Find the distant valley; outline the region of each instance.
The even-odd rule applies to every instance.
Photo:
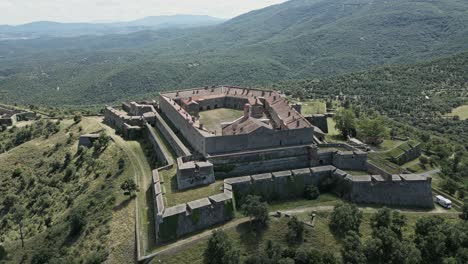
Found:
[[[169,28],[186,28],[213,25],[221,23],[226,20],[209,16],[189,15],[175,15],[173,16],[154,16],[126,22],[98,23],[62,23],[46,21],[35,22],[16,26],[4,25],[0,25],[0,40],[19,40],[34,39],[44,37],[76,37],[86,35],[98,35],[121,34],[126,34],[146,30],[155,30]]]

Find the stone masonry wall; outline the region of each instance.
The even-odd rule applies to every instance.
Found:
[[[201,153],[205,153],[205,137],[192,125],[183,117],[179,114],[171,103],[175,101],[170,101],[161,96],[160,99],[159,106],[161,110],[174,125],[195,150]]]
[[[178,157],[191,155],[190,151],[175,134],[164,120],[160,115],[159,113],[155,112],[155,116],[156,120],[155,125],[170,145]]]
[[[367,153],[360,151],[356,151],[350,152],[348,151],[344,152],[338,151],[333,157],[333,165],[341,169],[350,170],[361,170],[366,171],[367,169]]]
[[[186,203],[170,207],[165,207],[161,184],[159,176],[159,170],[153,170],[153,189],[155,208],[154,216],[155,222],[155,227],[156,243],[159,244],[173,240],[191,233],[205,229],[216,225],[221,224],[234,218],[234,206],[232,198],[232,194],[230,190],[226,190],[222,193]]]
[[[288,147],[254,151],[247,151],[230,154],[218,155],[209,157],[208,159],[214,166],[214,170],[216,178],[223,178],[232,177],[254,173],[260,173],[269,172],[287,169],[294,169],[308,167],[312,166],[314,159],[312,152],[314,151],[314,146],[299,146],[295,147]]]
[[[170,164],[174,164],[174,161],[170,154],[163,151],[161,147],[163,144],[157,136],[155,132],[153,127],[152,127],[147,123],[146,122],[145,127],[146,135],[148,140],[152,146],[153,149],[156,154],[158,160],[163,162],[167,165]]]
[[[299,197],[303,195],[305,187],[310,184],[321,186],[333,184],[332,188],[341,196],[354,202],[361,203],[377,204],[393,206],[399,206],[429,208],[433,208],[432,192],[431,187],[431,178],[419,175],[392,175],[392,182],[386,181],[381,175],[367,176],[353,176],[332,166],[316,167],[290,171],[285,171],[248,176],[226,179],[225,182],[226,188],[232,190],[236,205],[239,206],[246,195],[259,195],[268,201],[285,199]]]
[[[194,161],[184,162],[180,156],[177,160],[177,186],[178,190],[182,190],[195,187],[197,186],[210,184],[215,182],[215,177],[212,163],[204,161]]]
[[[193,148],[205,156],[246,150],[253,149],[287,146],[312,144],[314,143],[313,136],[314,131],[313,127],[287,130],[279,130],[259,129],[253,133],[228,136],[222,136],[204,135],[176,110],[181,107],[176,105],[176,102],[161,96],[159,106],[161,110],[174,124],[180,132]]]

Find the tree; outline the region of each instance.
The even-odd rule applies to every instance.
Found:
[[[406,217],[399,212],[398,211],[394,211],[388,208],[384,207],[380,209],[376,213],[372,215],[371,220],[371,226],[375,234],[380,228],[387,228],[396,233],[401,240],[402,235],[402,231],[401,231],[403,227],[406,223]]]
[[[343,137],[352,136],[356,134],[356,119],[355,115],[353,111],[349,109],[339,109],[335,114],[333,118],[336,123],[335,128],[339,130],[341,133]]]
[[[459,187],[457,183],[457,182],[450,178],[446,180],[445,180],[442,185],[442,189],[446,191],[448,194],[453,195],[455,194]]]
[[[367,242],[365,246],[365,254],[367,259],[369,263],[383,263],[395,264],[406,263],[408,254],[407,250],[409,245],[412,244],[410,241],[401,241],[397,234],[388,228],[384,227],[380,227],[375,231],[373,233],[373,237],[369,240]],[[413,257],[413,261],[415,260]]]
[[[75,124],[79,123],[80,121],[81,123],[82,118],[81,113],[75,113],[73,119]]]
[[[462,207],[462,211],[461,215],[462,219],[464,219],[466,222],[468,219],[468,199],[466,199],[465,198],[464,203]]]
[[[343,259],[343,263],[356,264],[362,264],[367,263],[366,257],[364,253],[364,249],[359,236],[356,232],[352,231],[348,231],[350,232],[347,232],[343,241],[343,247],[341,251],[341,252]]]
[[[33,255],[31,259],[31,264],[45,264],[50,263],[50,261],[53,257],[53,255],[51,251],[46,249],[38,249]]]
[[[421,164],[426,165],[429,163],[429,159],[428,158],[424,156],[420,156],[419,160]]]
[[[125,161],[121,156],[118,161],[118,168],[119,170],[123,170],[125,166]]]
[[[0,261],[6,258],[7,254],[6,250],[5,249],[1,243],[0,246]]]
[[[287,223],[288,227],[287,240],[291,243],[302,243],[303,240],[304,226],[303,222],[299,221],[297,217],[293,216]]]
[[[234,247],[233,243],[223,231],[219,230],[215,230],[212,234],[208,241],[207,246],[203,254],[204,258],[204,264],[217,264],[221,263],[232,264],[238,264],[240,261],[240,254],[238,249]]]
[[[133,196],[135,192],[137,192],[139,187],[138,186],[132,178],[128,178],[121,184],[120,188],[124,191],[124,195],[128,195],[131,197]]]
[[[447,241],[447,237],[446,233],[448,229],[444,220],[444,219],[438,216],[421,217],[416,223],[415,230],[415,242],[418,248],[421,252],[421,255],[423,263],[442,263],[443,259],[449,251],[446,241]],[[452,250],[456,250],[455,246]]]
[[[359,120],[358,125],[358,137],[368,144],[377,145],[382,143],[384,138],[388,137],[389,132],[385,124],[385,119],[380,116],[372,119],[365,116]]]
[[[268,219],[268,210],[267,203],[263,202],[261,202],[261,198],[258,196],[249,195],[245,197],[243,202],[241,206],[241,210],[242,214],[249,217],[250,218],[250,222],[252,222],[252,219],[262,224],[266,223]]]
[[[99,152],[105,149],[108,145],[111,139],[105,132],[101,132],[99,137],[93,144],[96,151]]]
[[[305,197],[306,199],[313,200],[317,199],[319,197],[320,193],[319,189],[315,186],[314,185],[310,185],[305,188],[305,193],[304,191]]]
[[[84,229],[87,224],[86,212],[84,208],[80,207],[76,207],[71,213],[69,222],[70,224],[70,236],[74,237],[75,236],[80,234]]]
[[[19,197],[15,194],[11,193],[7,193],[3,201],[3,205],[6,210],[7,208],[7,210],[14,206],[19,200]]]
[[[336,234],[340,235],[344,235],[349,231],[353,231],[357,233],[359,232],[359,227],[361,223],[362,219],[362,212],[354,205],[344,203],[340,203],[334,207],[334,210],[331,215],[330,227]]]
[[[20,236],[21,241],[22,245],[22,248],[24,248],[24,219],[26,215],[26,209],[21,205],[16,205],[13,209],[13,215],[12,213],[13,219],[13,221],[18,225]]]

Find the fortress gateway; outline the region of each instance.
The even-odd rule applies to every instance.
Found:
[[[302,196],[306,187],[310,184],[335,193],[339,196],[354,202],[432,208],[431,178],[412,174],[392,175],[368,161],[366,153],[345,144],[329,143],[325,142],[326,121],[323,116],[303,117],[300,105],[290,105],[287,99],[278,92],[247,88],[219,86],[160,93],[159,102],[124,103],[121,110],[110,107],[105,108],[105,122],[123,134],[127,138],[145,137],[150,142],[159,161],[166,165],[153,171],[153,186],[155,209],[156,236],[159,242],[167,241],[232,219],[234,210],[247,194],[261,195],[265,200],[279,200]],[[176,166],[176,189],[181,190],[214,183],[216,179],[224,179],[223,191],[216,195],[166,208],[161,174]],[[175,154],[175,159],[164,149],[162,139],[156,135],[161,135]],[[366,176],[353,176],[345,170],[368,172]],[[223,118],[222,113],[227,113],[228,118]]]

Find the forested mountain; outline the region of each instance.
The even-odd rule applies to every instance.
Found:
[[[461,146],[468,147],[468,121],[447,116],[453,109],[468,104],[468,52],[444,58],[415,64],[380,67],[376,69],[320,79],[298,80],[281,82],[273,86],[274,89],[282,90],[296,97],[318,98],[328,100],[334,100],[338,95],[350,101],[358,109],[371,109],[393,119],[428,132],[449,138],[452,142],[456,142]]]
[[[75,38],[0,42],[0,101],[10,102],[62,105],[101,104],[157,92],[162,90],[214,84],[227,84],[251,86],[268,84],[287,79],[321,77],[370,68],[378,65],[406,63],[452,54],[466,50],[468,41],[468,2],[461,0],[433,1],[380,0],[294,0],[245,14],[216,26],[188,29],[177,29],[140,32],[128,35],[90,36]]]
[[[190,15],[175,15],[173,16],[154,16],[126,22],[100,23],[62,23],[46,21],[35,22],[16,26],[4,25],[0,25],[0,40],[29,39],[44,37],[74,37],[86,35],[98,35],[121,34],[126,34],[144,30],[151,30],[167,28],[182,28],[203,26],[219,24],[225,20],[208,16]]]

